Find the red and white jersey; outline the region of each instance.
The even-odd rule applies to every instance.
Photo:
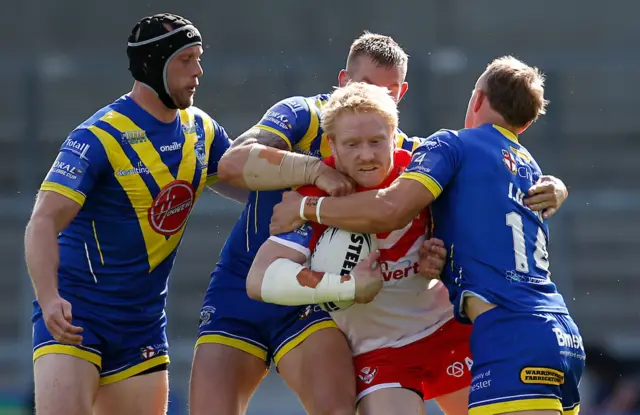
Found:
[[[348,338],[354,355],[358,355],[373,350],[386,347],[400,347],[430,335],[453,317],[453,311],[445,286],[438,280],[430,280],[417,273],[419,257],[419,249],[425,240],[430,226],[430,211],[424,211],[404,228],[385,234],[377,234],[378,244],[381,254],[379,259],[384,279],[384,287],[371,303],[363,304],[355,304],[346,309],[332,313],[332,317]]]
[[[430,335],[453,317],[453,309],[448,297],[448,291],[439,280],[430,280],[417,273],[419,257],[419,249],[430,232],[431,219],[430,210],[426,209],[404,228],[388,233],[377,235],[378,244],[381,254],[379,259],[384,278],[384,287],[371,303],[363,304],[355,304],[347,309],[332,313],[332,317],[348,338],[354,355],[385,347],[400,347]],[[313,233],[306,242],[307,246],[296,247],[296,242],[301,243],[299,237],[289,239],[285,235],[272,237],[270,239],[309,255],[326,226],[313,223]],[[404,170],[411,160],[410,152],[397,149],[394,155],[394,167],[388,178],[378,188],[388,187]],[[305,196],[322,196],[327,194],[312,186],[306,186],[297,190]],[[334,161],[330,158],[324,162],[335,168]],[[370,189],[357,189],[363,191]]]

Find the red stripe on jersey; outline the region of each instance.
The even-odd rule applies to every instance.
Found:
[[[407,254],[410,249],[416,242],[420,238],[427,236],[430,226],[431,218],[429,209],[425,209],[413,220],[410,227],[392,247],[385,249],[380,249],[380,261],[398,261]],[[383,241],[394,233],[400,231],[395,231],[390,233],[382,234],[377,235],[379,241]]]

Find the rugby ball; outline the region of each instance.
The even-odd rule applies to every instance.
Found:
[[[326,272],[339,275],[344,275],[350,273],[353,268],[361,261],[367,258],[371,252],[377,250],[377,240],[375,235],[355,233],[349,232],[341,229],[330,227],[321,235],[311,256],[309,266],[311,270],[321,272]],[[355,301],[341,301],[339,302],[331,302],[319,304],[322,309],[330,312],[334,312],[346,309],[353,305]]]

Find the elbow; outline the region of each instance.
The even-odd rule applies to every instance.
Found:
[[[235,162],[235,158],[233,154],[225,154],[219,161],[217,174],[220,180],[226,182],[230,182],[235,181],[241,172],[237,162]],[[235,150],[231,150],[229,153],[233,152]]]
[[[45,233],[46,233],[50,228],[51,232],[55,232],[55,223],[53,219],[49,217],[41,215],[34,214],[30,219],[26,226],[25,233],[25,238],[28,239],[32,236]]]
[[[243,176],[245,164],[247,163],[250,147],[246,145],[230,149],[223,155],[218,164],[218,169],[217,174],[220,180],[239,187],[246,187]]]
[[[246,284],[246,290],[249,297],[253,300],[262,301],[261,291],[262,281],[262,277],[252,268],[249,273],[247,277]]]

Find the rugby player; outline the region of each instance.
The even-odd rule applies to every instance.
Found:
[[[135,81],[131,92],[103,108],[72,131],[62,145],[56,159],[41,186],[25,236],[26,260],[37,300],[33,306],[33,350],[36,412],[41,415],[88,415],[92,414],[155,415],[167,413],[168,369],[165,304],[169,274],[191,209],[206,184],[216,186],[218,162],[230,143],[225,130],[207,114],[192,106],[199,78],[203,73],[199,61],[203,52],[201,35],[188,19],[172,14],[160,14],[144,18],[135,25],[128,40],[130,70]]]
[[[539,71],[512,57],[502,57],[491,62],[477,81],[468,105],[464,131],[441,130],[429,137],[414,151],[411,163],[404,173],[387,189],[359,193],[342,198],[307,198],[301,206],[301,195],[289,193],[274,210],[272,232],[276,234],[292,230],[308,219],[355,232],[387,232],[406,225],[427,206],[431,205],[434,223],[434,235],[444,241],[449,250],[449,259],[441,278],[448,290],[456,318],[462,322],[473,324],[471,344],[473,359],[469,406],[469,414],[507,414],[511,413],[550,414],[579,412],[578,384],[583,372],[585,355],[581,336],[550,276],[548,253],[549,230],[544,213],[533,211],[522,200],[543,174],[533,156],[520,144],[518,135],[525,131],[545,111],[544,78]]]
[[[311,97],[291,97],[278,102],[268,110],[258,124],[237,138],[220,162],[219,177],[233,185],[257,191],[251,193],[248,203],[226,242],[204,298],[191,378],[190,410],[193,415],[243,413],[272,360],[287,384],[298,396],[307,412],[311,414],[354,414],[355,382],[351,355],[347,341],[327,312],[318,309],[309,314],[304,306],[283,306],[255,301],[248,297],[246,290],[246,278],[257,251],[269,237],[269,225],[273,206],[280,201],[283,189],[301,185],[312,184],[332,195],[343,195],[354,191],[354,181],[320,160],[331,155],[329,143],[320,125],[320,114],[330,95],[322,94]],[[352,44],[345,69],[338,76],[339,85],[343,86],[352,81],[363,81],[387,87],[394,101],[401,100],[408,88],[405,78],[408,58],[402,48],[388,36],[366,33]],[[411,151],[417,144],[397,130],[396,137],[398,147]]]
[[[220,178],[236,186],[253,190],[248,203],[226,242],[204,298],[191,378],[190,409],[193,415],[243,413],[272,360],[287,384],[297,394],[308,413],[353,413],[356,391],[351,355],[346,339],[326,312],[314,308],[312,314],[306,315],[306,306],[282,306],[254,301],[246,294],[246,277],[259,248],[269,237],[269,227],[273,206],[281,201],[283,189],[300,185],[312,184],[332,195],[343,195],[354,190],[350,179],[320,161],[331,154],[329,142],[320,125],[320,114],[330,95],[322,94],[313,97],[291,97],[278,102],[268,110],[258,124],[237,138],[220,162],[219,171]],[[406,75],[408,58],[403,49],[389,36],[366,33],[351,44],[345,67],[338,75],[338,86],[360,81],[388,88],[394,101],[399,102],[407,91]],[[397,130],[396,145],[410,152],[419,143]],[[550,177],[549,186],[540,188],[547,195],[562,194],[566,189],[561,181]],[[312,335],[315,341],[305,342]]]
[[[355,361],[357,389],[356,405],[360,414],[419,414],[425,412],[424,399],[435,399],[446,414],[463,414],[467,411],[466,400],[470,378],[464,369],[456,376],[446,369],[469,362],[468,343],[471,327],[455,322],[446,289],[441,282],[433,279],[441,273],[446,251],[439,241],[429,241],[433,260],[439,264],[423,274],[418,274],[419,251],[429,232],[431,223],[429,209],[424,209],[404,228],[377,235],[379,252],[356,265],[346,282],[342,275],[318,272],[304,267],[326,227],[315,223],[306,223],[293,232],[272,236],[259,249],[247,279],[249,297],[282,305],[299,305],[350,300],[360,303],[343,310],[332,313],[332,317],[348,338]],[[322,128],[328,137],[333,156],[323,161],[355,179],[359,191],[387,186],[400,176],[411,160],[411,152],[395,147],[394,134],[398,122],[397,107],[384,88],[362,83],[352,83],[335,91],[323,109]],[[327,196],[317,188],[306,186],[297,190],[302,196]],[[372,268],[372,261],[377,260],[381,266]]]

